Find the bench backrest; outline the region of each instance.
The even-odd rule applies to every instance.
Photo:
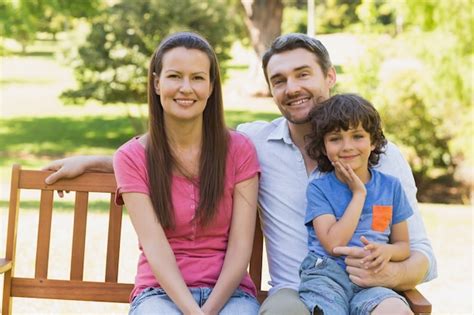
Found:
[[[10,270],[5,273],[4,280],[2,314],[11,314],[11,297],[43,298],[88,301],[119,302],[127,303],[134,284],[128,283],[118,283],[118,278],[122,216],[122,207],[116,205],[114,201],[116,188],[115,178],[113,174],[103,173],[86,173],[73,179],[62,179],[52,185],[46,185],[44,180],[52,172],[44,171],[23,170],[17,164],[13,168],[12,175],[7,234],[6,260],[13,262]],[[60,190],[75,192],[74,216],[72,236],[72,248],[69,279],[65,280],[48,279],[48,268],[54,192]],[[105,270],[105,276],[103,281],[83,281],[86,232],[89,193],[110,193],[107,247]],[[14,272],[15,262],[20,193],[21,189],[40,190],[40,199],[35,268],[34,276],[30,278],[22,277],[16,277]],[[263,240],[259,222],[257,223],[253,253],[249,268],[250,275],[260,290],[261,285]],[[262,301],[266,296],[266,292],[259,290],[258,298]]]

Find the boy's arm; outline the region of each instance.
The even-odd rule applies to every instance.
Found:
[[[62,178],[72,178],[80,175],[87,171],[109,172],[113,172],[112,156],[75,156],[53,161],[42,169],[44,170],[48,170],[55,171],[44,180],[48,184],[53,184],[58,180]]]
[[[393,225],[390,237],[390,244],[386,244],[391,246],[392,250],[392,254],[391,261],[402,261],[408,258],[410,254],[409,235],[407,222],[406,220]]]
[[[334,255],[333,250],[335,247],[344,246],[350,241],[357,227],[365,200],[367,192],[365,186],[359,178],[350,167],[339,161],[335,161],[334,164],[335,169],[349,187],[352,192],[352,199],[339,220],[336,220],[335,216],[328,214],[319,216],[313,220],[313,225],[316,235],[327,252],[328,252]]]
[[[361,239],[362,243],[367,245],[363,248],[371,253],[360,261],[363,263],[366,269],[374,269],[375,274],[381,271],[389,261],[402,261],[408,258],[410,254],[408,231],[407,222],[403,221],[392,226],[389,244],[372,243],[362,236]]]
[[[334,256],[333,250],[335,247],[342,246],[346,246],[351,239],[355,231],[358,224],[365,199],[365,193],[357,193],[353,195],[352,199],[341,218],[337,221],[334,215],[326,214],[319,216],[313,220],[313,225],[316,235],[327,252]]]

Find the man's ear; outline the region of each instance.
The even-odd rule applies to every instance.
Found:
[[[153,78],[154,76],[153,83],[156,95],[160,95],[160,89],[159,78],[157,74],[153,72]]]
[[[329,87],[330,88],[334,87],[334,86],[336,83],[337,77],[335,68],[332,65],[328,70],[326,77],[326,80]]]

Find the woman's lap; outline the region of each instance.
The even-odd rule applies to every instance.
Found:
[[[162,289],[154,288],[147,288],[134,298],[131,304],[129,315],[148,314],[182,314],[177,307]],[[225,315],[237,314],[242,315],[250,314],[249,315],[257,314],[259,309],[259,305],[256,299],[252,296],[240,290],[237,289],[218,314]],[[190,288],[191,293],[198,305],[202,306],[209,297],[212,291],[210,288]]]

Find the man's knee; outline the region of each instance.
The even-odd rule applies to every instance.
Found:
[[[304,303],[299,299],[298,292],[294,290],[290,289],[280,289],[275,293],[270,296],[265,300],[260,308],[259,314],[262,315],[309,315],[309,312]]]

